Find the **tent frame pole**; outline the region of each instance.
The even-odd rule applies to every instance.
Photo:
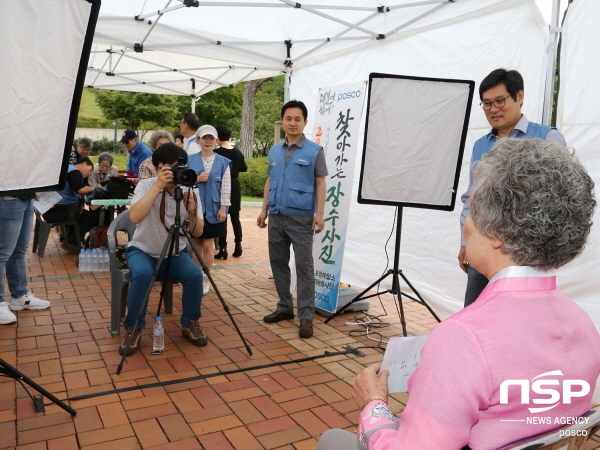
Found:
[[[547,68],[543,108],[542,124],[547,125],[551,125],[551,121],[553,110],[553,106],[557,55],[558,41],[561,31],[559,23],[560,0],[553,0],[552,14],[550,28],[550,39],[547,56]]]

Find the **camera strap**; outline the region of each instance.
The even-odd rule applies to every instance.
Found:
[[[168,233],[170,231],[169,227],[167,227],[165,222],[166,202],[166,196],[167,192],[166,189],[163,189],[162,194],[161,201],[159,209],[159,214],[161,223],[162,223]],[[197,200],[195,195],[191,191],[187,191],[191,194],[194,204],[196,205],[196,210],[197,208]],[[179,233],[180,236],[185,236],[181,233]],[[187,212],[187,207],[186,210]]]

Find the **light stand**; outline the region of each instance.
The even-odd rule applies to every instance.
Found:
[[[397,298],[400,314],[400,320],[402,327],[404,336],[407,337],[406,324],[402,300],[402,295],[425,306],[437,321],[442,322],[409,281],[399,268],[399,262],[401,235],[402,218],[403,208],[398,205],[398,210],[396,228],[395,250],[393,268],[389,270],[352,300],[337,311],[324,322],[327,323],[340,314],[348,307],[352,304],[361,300],[380,295],[382,292],[377,293],[365,296],[367,292],[391,275],[392,277],[392,288],[383,292],[392,294]],[[410,288],[416,295],[418,299],[411,296],[401,291],[400,287],[399,276],[403,279]]]
[[[63,402],[16,369],[7,363],[2,359],[0,359],[0,376],[12,378],[22,383],[25,383],[52,401],[52,402],[71,414],[74,417],[77,413],[75,410],[68,406]],[[45,412],[45,406],[42,399],[43,398],[31,397],[37,412]]]
[[[144,302],[132,330],[136,330],[146,311],[153,285],[158,275],[163,261],[168,249],[167,263],[165,270],[158,308],[157,316],[159,316],[166,284],[170,267],[172,255],[179,256],[179,237],[181,232],[187,239],[189,244],[201,265],[203,271],[208,278],[224,309],[245,346],[249,355],[253,354],[246,340],[243,336],[226,303],[223,298],[214,281],[198,250],[192,241],[191,236],[187,228],[188,222],[182,224],[180,215],[181,203],[183,199],[183,192],[180,186],[177,184],[173,196],[176,202],[176,211],[174,221],[169,230],[169,234],[165,242],[151,279],[149,283]],[[116,374],[120,374],[128,351],[131,345],[135,333],[131,333],[121,360],[117,368]]]

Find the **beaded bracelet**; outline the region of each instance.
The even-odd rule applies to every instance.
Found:
[[[362,408],[363,409],[371,402],[375,400],[380,400],[386,403],[387,405],[387,398],[380,396],[373,396],[369,398],[368,398],[363,405]]]

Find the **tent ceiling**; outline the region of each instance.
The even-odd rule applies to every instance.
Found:
[[[355,0],[344,2],[337,0],[316,0],[312,3],[298,3],[290,0],[236,1],[148,0],[103,0],[85,85],[97,88],[198,96],[217,88],[249,80],[274,76],[285,72],[286,68],[314,57],[320,57],[372,41],[389,38],[403,30],[408,30],[442,21],[477,8],[474,0]]]

